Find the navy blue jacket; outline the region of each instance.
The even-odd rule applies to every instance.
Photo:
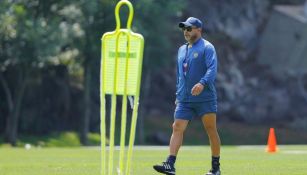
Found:
[[[179,102],[203,102],[207,101],[216,100],[217,98],[215,86],[215,80],[217,72],[217,57],[215,49],[213,45],[208,41],[200,37],[192,46],[187,44],[182,45],[178,50],[177,71],[176,97]],[[191,90],[196,83],[200,83],[204,85],[204,90],[200,94],[196,96],[192,96]],[[188,64],[187,68],[186,73],[184,73],[183,66],[184,61]]]

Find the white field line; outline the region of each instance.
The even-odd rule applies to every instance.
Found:
[[[281,153],[290,154],[307,154],[307,150],[284,150],[286,151],[281,151]]]
[[[277,145],[278,151],[279,152],[293,154],[301,154],[299,153],[307,154],[307,145]],[[264,150],[266,149],[266,145],[232,145],[229,146],[231,147],[244,150]],[[138,145],[133,147],[134,150],[154,150],[152,151],[159,150],[167,150],[170,148],[167,146],[140,146]],[[182,146],[181,149],[184,150],[191,150],[202,149],[206,149],[210,146],[206,145],[202,146],[200,145],[196,145],[198,146]],[[85,148],[92,149],[100,149],[100,146],[91,146],[87,147],[83,147]],[[119,146],[115,146],[114,150],[119,150],[120,148]],[[109,150],[109,148],[107,145],[106,149]],[[129,148],[126,145],[125,149]],[[298,146],[298,148],[297,149],[294,147]],[[227,148],[228,146],[226,145],[225,147]],[[223,146],[222,144],[222,148],[223,150]],[[290,146],[290,150],[289,148]]]

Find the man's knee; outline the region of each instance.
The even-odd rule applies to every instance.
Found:
[[[208,122],[204,124],[205,129],[207,132],[209,134],[217,132],[216,123],[214,122]]]
[[[216,132],[217,129],[215,124],[207,124],[206,123],[205,128],[208,133]]]
[[[209,114],[205,114],[202,118],[202,121],[204,126],[207,131],[215,131],[216,129],[216,114],[214,113],[207,113]]]
[[[179,122],[177,122],[175,121],[172,126],[174,132],[184,132],[185,128],[185,123]]]

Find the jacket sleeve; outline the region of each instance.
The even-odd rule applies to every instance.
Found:
[[[206,73],[205,74],[201,79],[199,83],[205,85],[209,83],[213,83],[215,80],[217,72],[217,57],[216,52],[214,46],[210,44],[205,47],[205,62],[207,69]]]
[[[179,82],[179,67],[178,63],[179,65],[178,59],[180,51],[180,48],[179,48],[176,61],[176,74],[177,72],[176,77],[176,90],[177,90]]]

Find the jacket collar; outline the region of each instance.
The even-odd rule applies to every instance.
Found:
[[[192,44],[186,43],[188,46],[190,48],[194,46],[198,45],[203,38],[201,36],[199,39]]]

